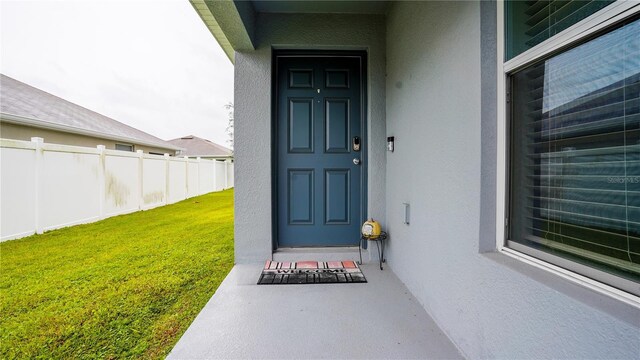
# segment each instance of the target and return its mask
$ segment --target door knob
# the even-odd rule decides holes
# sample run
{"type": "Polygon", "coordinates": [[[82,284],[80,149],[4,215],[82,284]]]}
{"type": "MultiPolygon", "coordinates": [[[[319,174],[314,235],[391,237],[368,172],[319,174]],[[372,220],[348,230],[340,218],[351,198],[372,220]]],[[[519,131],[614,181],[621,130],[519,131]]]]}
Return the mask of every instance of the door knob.
{"type": "Polygon", "coordinates": [[[361,161],[360,159],[356,158],[355,159],[354,157],[353,162],[355,165],[359,165],[361,161]]]}

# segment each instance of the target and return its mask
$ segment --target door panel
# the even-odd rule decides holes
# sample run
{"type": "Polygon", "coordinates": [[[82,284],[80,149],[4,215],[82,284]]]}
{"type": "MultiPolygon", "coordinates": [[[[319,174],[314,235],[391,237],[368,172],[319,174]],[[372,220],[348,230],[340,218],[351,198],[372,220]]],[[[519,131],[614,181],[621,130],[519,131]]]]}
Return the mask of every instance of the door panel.
{"type": "Polygon", "coordinates": [[[325,77],[325,84],[326,88],[349,88],[349,69],[327,69],[325,72],[326,76],[325,77]]]}
{"type": "Polygon", "coordinates": [[[365,143],[362,131],[361,57],[346,57],[278,56],[276,60],[277,74],[276,144],[277,148],[276,198],[278,246],[282,247],[358,245],[359,230],[362,219],[362,180],[365,143]],[[354,151],[352,144],[356,135],[360,140],[360,151],[354,151]],[[355,165],[354,158],[362,161],[355,165]]]}
{"type": "Polygon", "coordinates": [[[289,88],[313,88],[313,69],[289,69],[289,88]]]}
{"type": "Polygon", "coordinates": [[[349,224],[350,220],[350,187],[350,169],[333,169],[329,170],[325,170],[325,190],[324,194],[325,198],[325,224],[349,224]]]}
{"type": "Polygon", "coordinates": [[[344,98],[342,99],[329,99],[325,100],[325,151],[335,153],[348,153],[350,144],[349,107],[349,98],[344,98]]]}
{"type": "Polygon", "coordinates": [[[289,100],[289,152],[296,153],[313,153],[313,99],[308,99],[295,98],[289,100]]]}
{"type": "Polygon", "coordinates": [[[289,169],[288,186],[289,190],[288,195],[289,199],[288,210],[289,225],[313,224],[314,218],[314,169],[289,169]]]}

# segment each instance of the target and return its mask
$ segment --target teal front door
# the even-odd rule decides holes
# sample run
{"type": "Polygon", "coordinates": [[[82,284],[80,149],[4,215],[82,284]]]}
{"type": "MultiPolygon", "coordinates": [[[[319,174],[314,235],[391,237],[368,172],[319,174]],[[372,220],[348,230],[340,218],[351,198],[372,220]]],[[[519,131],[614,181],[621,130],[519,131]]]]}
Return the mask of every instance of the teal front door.
{"type": "Polygon", "coordinates": [[[362,221],[366,142],[363,132],[364,122],[362,106],[363,70],[361,56],[320,56],[282,55],[276,57],[277,98],[276,115],[276,176],[277,238],[279,247],[348,246],[358,245],[360,225],[362,221]]]}

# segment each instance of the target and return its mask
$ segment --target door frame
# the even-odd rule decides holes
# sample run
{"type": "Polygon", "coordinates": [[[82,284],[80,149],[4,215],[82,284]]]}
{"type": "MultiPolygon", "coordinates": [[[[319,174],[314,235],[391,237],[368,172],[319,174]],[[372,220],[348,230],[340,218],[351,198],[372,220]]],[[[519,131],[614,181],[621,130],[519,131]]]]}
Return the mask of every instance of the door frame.
{"type": "Polygon", "coordinates": [[[368,145],[369,141],[367,127],[368,98],[367,85],[367,52],[363,50],[359,51],[349,50],[300,50],[272,49],[272,77],[271,82],[272,86],[271,117],[271,161],[272,229],[272,252],[279,248],[278,241],[279,237],[278,230],[278,178],[277,174],[278,170],[278,108],[278,59],[286,57],[307,57],[311,58],[328,57],[342,58],[347,57],[359,59],[360,64],[361,108],[361,125],[362,137],[365,141],[360,153],[362,161],[360,188],[360,223],[364,222],[367,216],[368,162],[368,145]]]}

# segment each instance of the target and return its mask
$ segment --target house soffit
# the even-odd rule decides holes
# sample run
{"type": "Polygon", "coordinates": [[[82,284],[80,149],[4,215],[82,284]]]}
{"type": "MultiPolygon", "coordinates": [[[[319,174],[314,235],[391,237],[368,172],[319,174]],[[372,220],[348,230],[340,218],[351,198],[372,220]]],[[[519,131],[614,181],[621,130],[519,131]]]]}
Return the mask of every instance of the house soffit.
{"type": "Polygon", "coordinates": [[[255,18],[255,12],[251,3],[249,2],[198,0],[190,0],[191,4],[228,57],[233,63],[235,59],[234,55],[235,51],[252,50],[255,48],[253,39],[255,18]]]}
{"type": "Polygon", "coordinates": [[[201,0],[189,0],[209,30],[233,63],[235,59],[235,51],[249,51],[255,49],[255,21],[257,13],[321,13],[344,14],[362,14],[375,15],[386,14],[392,1],[322,1],[308,0],[286,1],[223,1],[201,0]]]}
{"type": "Polygon", "coordinates": [[[376,15],[386,14],[390,5],[390,1],[326,1],[308,0],[286,1],[277,0],[271,1],[261,1],[252,1],[255,11],[261,13],[328,13],[351,14],[378,14],[376,15]]]}

